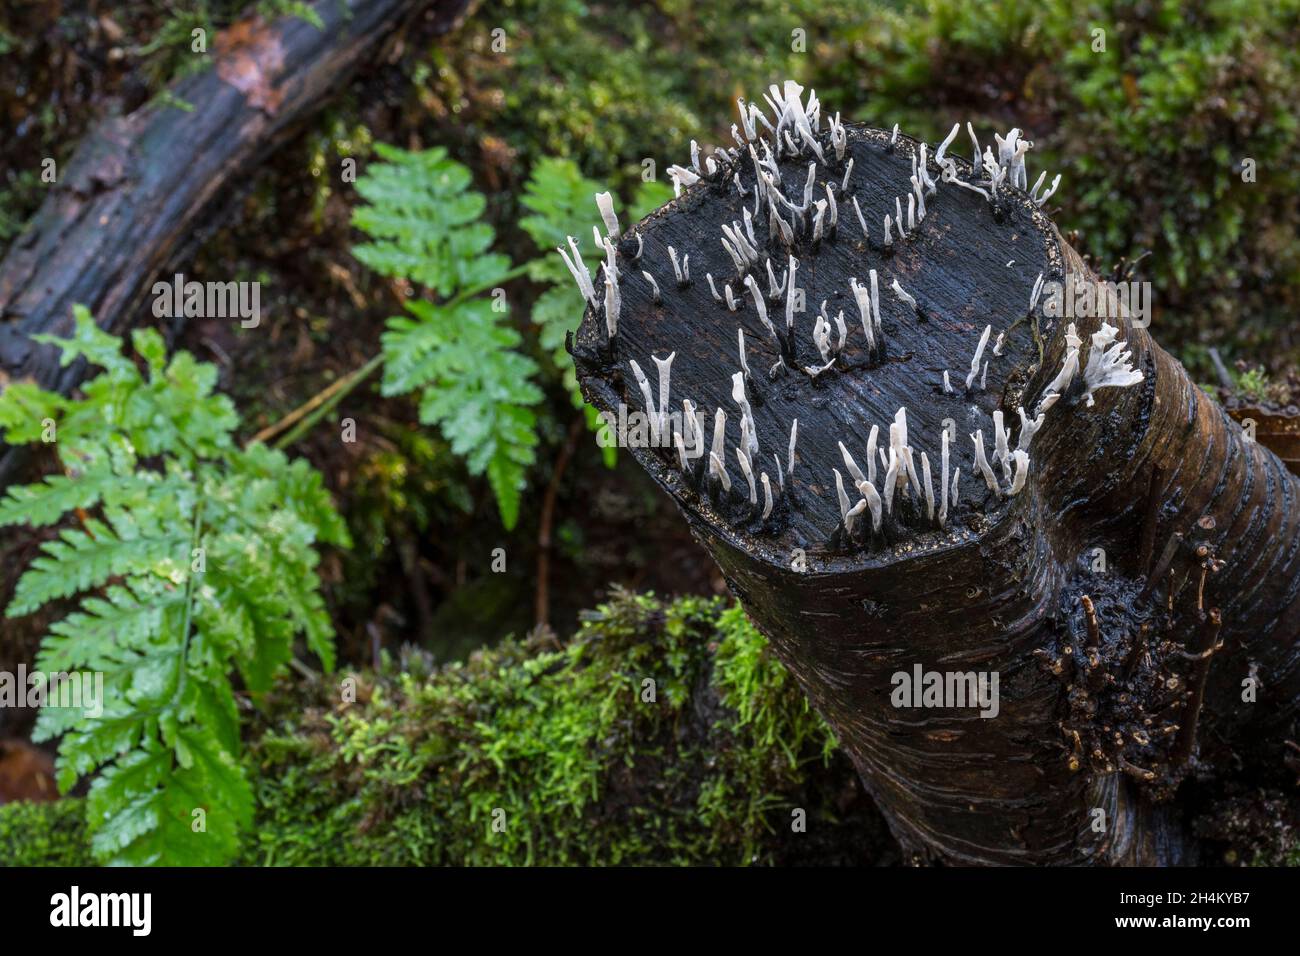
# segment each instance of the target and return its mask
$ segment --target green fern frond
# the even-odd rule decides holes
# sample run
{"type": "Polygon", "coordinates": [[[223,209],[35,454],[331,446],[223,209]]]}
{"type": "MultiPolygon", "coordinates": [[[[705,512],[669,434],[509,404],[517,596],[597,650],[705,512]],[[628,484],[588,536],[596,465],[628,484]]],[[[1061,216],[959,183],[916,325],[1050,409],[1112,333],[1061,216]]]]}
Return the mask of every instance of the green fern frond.
{"type": "Polygon", "coordinates": [[[74,328],[72,337],[65,338],[49,334],[32,335],[32,339],[38,343],[56,345],[60,350],[60,367],[66,367],[80,358],[85,358],[89,364],[102,368],[111,375],[129,375],[135,372],[133,365],[121,352],[121,341],[98,327],[87,308],[82,305],[73,305],[74,328]]]}
{"type": "Polygon", "coordinates": [[[215,393],[216,370],[181,351],[168,359],[162,338],[148,329],[131,336],[144,369],[120,354],[120,341],[98,330],[86,310],[77,309],[73,337],[47,340],[103,368],[72,401],[19,385],[0,391],[0,436],[11,442],[46,440],[48,421],[34,429],[32,415],[54,419],[55,448],[65,473],[11,490],[0,502],[0,524],[52,525],[75,513],[77,524],[63,528],[21,575],[6,614],[11,617],[32,612],[49,602],[81,595],[78,607],[49,627],[36,664],[42,672],[92,677],[103,692],[79,702],[51,694],[38,716],[35,739],[59,739],[58,782],[64,790],[93,775],[87,807],[93,850],[103,861],[119,863],[208,864],[229,861],[251,816],[251,793],[238,761],[239,731],[230,675],[238,669],[250,691],[265,691],[290,658],[294,639],[300,635],[328,670],[334,663],[333,632],[316,573],[318,542],[348,545],[348,533],[311,466],[259,445],[240,451],[231,438],[238,419],[228,399],[215,393]]]}
{"type": "Polygon", "coordinates": [[[10,618],[30,613],[46,603],[100,586],[115,577],[165,573],[188,542],[184,535],[174,535],[160,539],[139,538],[122,540],[107,525],[97,519],[87,519],[84,529],[64,529],[57,540],[44,542],[40,553],[20,579],[5,614],[10,618]]]}
{"type": "Polygon", "coordinates": [[[59,394],[45,391],[30,381],[8,384],[0,394],[0,429],[10,444],[29,444],[41,441],[53,441],[47,436],[50,425],[57,425],[57,419],[65,412],[68,402],[59,394]]]}
{"type": "Polygon", "coordinates": [[[358,193],[369,203],[354,210],[353,224],[367,233],[372,241],[355,246],[352,252],[360,261],[381,274],[409,279],[445,297],[498,280],[510,267],[506,256],[487,252],[494,240],[493,228],[477,221],[487,205],[482,195],[469,189],[471,177],[467,168],[449,159],[443,147],[415,153],[378,143],[375,150],[385,162],[374,164],[355,183],[358,193]]]}
{"type": "Polygon", "coordinates": [[[536,417],[531,408],[542,401],[542,392],[532,381],[538,369],[533,361],[516,350],[521,338],[513,328],[499,323],[489,301],[472,300],[453,307],[441,307],[422,301],[407,304],[413,318],[391,318],[381,343],[386,357],[382,390],[388,396],[420,389],[419,418],[423,424],[438,425],[456,455],[463,457],[471,474],[487,473],[507,528],[514,527],[526,470],[535,461],[536,417]]]}
{"type": "MultiPolygon", "coordinates": [[[[120,433],[142,458],[166,454],[188,463],[200,457],[215,456],[232,445],[231,435],[239,421],[233,405],[226,396],[213,394],[217,376],[215,366],[198,362],[186,351],[177,352],[165,369],[161,363],[163,342],[156,332],[138,332],[132,342],[145,362],[149,377],[142,375],[135,363],[121,354],[121,341],[99,329],[90,314],[81,306],[74,306],[74,335],[68,339],[45,335],[32,338],[64,349],[62,363],[81,356],[104,371],[82,386],[84,401],[46,401],[57,406],[57,442],[70,450],[101,442],[105,433],[120,433]]],[[[12,387],[0,399],[0,426],[11,431],[10,443],[34,441],[41,437],[30,419],[20,420],[16,429],[8,421],[23,414],[21,409],[5,412],[5,401],[12,387]]],[[[20,391],[15,403],[31,395],[20,391]]]]}
{"type": "Polygon", "coordinates": [[[354,211],[353,222],[372,238],[353,249],[358,259],[382,274],[405,278],[448,300],[436,303],[421,299],[407,303],[408,315],[389,318],[382,340],[384,395],[419,394],[419,421],[439,427],[455,454],[463,458],[471,474],[487,475],[506,527],[513,528],[518,516],[520,495],[537,446],[535,407],[544,397],[534,382],[538,365],[520,351],[521,337],[492,302],[470,296],[508,277],[509,259],[487,252],[494,239],[492,228],[479,221],[487,202],[471,189],[471,174],[440,148],[414,153],[381,145],[377,150],[384,162],[372,165],[355,185],[368,204],[354,211]]]}
{"type": "Polygon", "coordinates": [[[0,526],[26,523],[35,528],[55,524],[66,513],[80,509],[87,510],[96,507],[105,494],[109,494],[125,480],[110,469],[104,468],[84,473],[78,476],[52,475],[37,484],[11,487],[0,502],[0,526]]]}

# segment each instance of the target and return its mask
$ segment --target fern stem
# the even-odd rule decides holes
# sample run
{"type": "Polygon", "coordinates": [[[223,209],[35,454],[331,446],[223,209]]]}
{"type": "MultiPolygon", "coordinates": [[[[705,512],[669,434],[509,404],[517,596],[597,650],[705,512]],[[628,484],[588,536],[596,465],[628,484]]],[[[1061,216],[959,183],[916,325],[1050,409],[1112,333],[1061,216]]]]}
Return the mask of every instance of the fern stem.
{"type": "MultiPolygon", "coordinates": [[[[296,427],[275,441],[273,447],[282,450],[298,440],[357,386],[376,371],[383,363],[382,352],[368,360],[365,365],[327,387],[274,424],[258,432],[248,443],[263,441],[296,423],[296,427]]],[[[526,273],[528,265],[522,263],[490,281],[462,290],[440,307],[450,308],[526,273]]]]}
{"type": "Polygon", "coordinates": [[[200,496],[196,502],[191,537],[191,546],[190,553],[191,569],[186,581],[185,603],[179,666],[180,670],[175,699],[180,700],[186,684],[188,648],[192,621],[193,597],[196,574],[193,567],[194,551],[200,546],[202,517],[206,499],[200,496]]]}
{"type": "Polygon", "coordinates": [[[469,288],[462,290],[441,306],[447,308],[458,305],[471,298],[485,291],[498,287],[503,283],[527,274],[529,263],[523,263],[514,267],[491,280],[469,288]]]}
{"type": "MultiPolygon", "coordinates": [[[[304,435],[327,413],[362,382],[383,365],[383,358],[381,353],[370,359],[361,367],[322,390],[276,422],[259,431],[248,441],[247,445],[266,440],[292,426],[297,426],[274,442],[273,447],[280,451],[291,445],[304,435]]],[[[487,282],[462,290],[442,305],[441,308],[452,308],[477,295],[499,286],[503,283],[525,275],[529,264],[523,263],[487,282]]]]}

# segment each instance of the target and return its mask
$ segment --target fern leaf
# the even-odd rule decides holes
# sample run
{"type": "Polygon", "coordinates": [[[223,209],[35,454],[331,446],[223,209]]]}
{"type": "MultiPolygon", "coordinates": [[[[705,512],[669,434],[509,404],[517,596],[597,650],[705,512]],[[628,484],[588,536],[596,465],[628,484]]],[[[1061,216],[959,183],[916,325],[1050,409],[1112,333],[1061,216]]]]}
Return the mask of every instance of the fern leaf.
{"type": "Polygon", "coordinates": [[[0,435],[9,444],[18,445],[50,440],[48,431],[50,424],[56,424],[69,402],[61,396],[44,390],[29,381],[7,384],[0,392],[0,435]]]}
{"type": "Polygon", "coordinates": [[[229,459],[230,467],[236,472],[266,479],[274,483],[275,493],[280,504],[290,506],[304,522],[315,528],[318,539],[345,548],[351,547],[351,539],[345,523],[337,512],[318,472],[305,460],[300,459],[292,462],[281,452],[258,443],[241,452],[233,452],[229,459]]]}
{"type": "Polygon", "coordinates": [[[130,374],[134,372],[130,362],[121,354],[121,340],[99,329],[88,309],[80,304],[73,306],[74,332],[70,339],[47,334],[36,334],[31,337],[36,342],[55,345],[61,349],[60,366],[66,367],[79,358],[84,358],[92,365],[100,367],[107,371],[130,374]]]}
{"type": "Polygon", "coordinates": [[[438,426],[456,454],[464,458],[472,474],[487,474],[507,525],[512,527],[526,468],[535,460],[536,416],[531,410],[544,396],[533,382],[537,364],[515,350],[521,338],[513,328],[499,323],[499,316],[487,301],[469,301],[454,307],[440,307],[421,300],[407,305],[413,318],[392,318],[382,341],[386,361],[383,393],[390,395],[421,388],[420,422],[438,426]]]}
{"type": "Polygon", "coordinates": [[[55,672],[77,670],[105,671],[114,667],[122,648],[142,649],[162,634],[165,612],[180,605],[184,598],[184,592],[177,588],[154,587],[151,593],[142,586],[137,590],[120,584],[106,589],[102,597],[90,596],[83,600],[80,609],[53,624],[37,658],[37,665],[42,671],[55,672]]]}
{"type": "Polygon", "coordinates": [[[132,865],[215,865],[226,862],[238,848],[238,831],[251,820],[252,791],[234,757],[217,745],[214,737],[189,727],[179,735],[191,760],[189,767],[177,767],[173,751],[161,749],[132,751],[104,770],[92,786],[86,803],[94,853],[109,862],[132,865]]]}
{"type": "Polygon", "coordinates": [[[76,478],[60,475],[49,476],[37,484],[11,487],[0,503],[0,527],[24,523],[36,528],[53,524],[70,511],[78,509],[88,510],[96,506],[105,492],[121,482],[121,478],[110,471],[106,470],[76,478]]]}
{"type": "Polygon", "coordinates": [[[444,295],[492,282],[509,270],[509,260],[504,256],[487,252],[495,236],[490,226],[477,222],[487,204],[482,196],[470,190],[471,176],[465,167],[449,159],[444,148],[412,152],[377,143],[377,152],[385,162],[372,165],[354,184],[368,204],[353,211],[353,224],[367,233],[372,241],[354,247],[353,254],[363,263],[381,274],[409,279],[444,295]]]}
{"type": "Polygon", "coordinates": [[[29,613],[48,601],[69,596],[102,585],[112,577],[162,572],[179,555],[188,553],[188,539],[182,535],[122,540],[106,525],[96,519],[88,519],[84,529],[68,529],[62,532],[59,540],[47,542],[41,548],[42,553],[19,580],[5,615],[15,617],[29,613]]]}
{"type": "Polygon", "coordinates": [[[519,512],[522,489],[525,483],[526,467],[503,452],[497,452],[488,462],[487,473],[501,516],[503,526],[508,530],[512,530],[517,523],[519,512]]]}
{"type": "MultiPolygon", "coordinates": [[[[37,659],[40,670],[103,680],[93,701],[51,693],[37,718],[35,740],[59,739],[58,784],[65,792],[85,776],[94,775],[87,807],[93,850],[108,863],[226,863],[236,850],[239,830],[251,820],[251,794],[236,759],[239,745],[238,715],[228,675],[238,667],[249,687],[264,691],[289,659],[294,637],[301,634],[327,667],[333,667],[333,633],[316,572],[315,542],[350,543],[316,471],[260,445],[241,452],[231,440],[238,418],[228,398],[215,393],[216,369],[181,351],[169,359],[159,334],[140,330],[131,337],[146,371],[121,355],[120,341],[100,331],[80,308],[72,339],[45,338],[64,349],[64,360],[82,356],[107,369],[83,385],[81,398],[65,400],[30,386],[11,386],[0,393],[0,427],[10,441],[46,438],[46,418],[56,419],[60,458],[69,473],[11,490],[0,502],[0,524],[49,525],[75,510],[81,525],[62,530],[21,575],[6,614],[18,617],[54,600],[89,591],[74,611],[52,625],[37,659]]],[[[476,248],[484,238],[466,234],[465,248],[476,248]]]]}

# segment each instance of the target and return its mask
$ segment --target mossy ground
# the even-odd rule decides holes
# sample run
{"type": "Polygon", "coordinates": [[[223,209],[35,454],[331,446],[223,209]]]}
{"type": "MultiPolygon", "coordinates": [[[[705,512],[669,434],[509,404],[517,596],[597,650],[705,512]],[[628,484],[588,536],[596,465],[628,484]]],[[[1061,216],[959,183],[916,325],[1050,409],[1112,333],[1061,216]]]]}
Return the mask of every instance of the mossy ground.
{"type": "MultiPolygon", "coordinates": [[[[244,759],[255,781],[257,821],[246,837],[239,863],[277,865],[867,864],[892,861],[892,841],[830,733],[738,608],[717,599],[684,598],[671,602],[619,592],[562,644],[546,631],[476,652],[466,662],[430,670],[420,654],[409,654],[379,674],[343,674],[279,689],[254,718],[244,759]],[[794,825],[801,809],[807,826],[794,825]]],[[[0,859],[14,865],[87,864],[80,800],[0,807],[0,859]]]]}

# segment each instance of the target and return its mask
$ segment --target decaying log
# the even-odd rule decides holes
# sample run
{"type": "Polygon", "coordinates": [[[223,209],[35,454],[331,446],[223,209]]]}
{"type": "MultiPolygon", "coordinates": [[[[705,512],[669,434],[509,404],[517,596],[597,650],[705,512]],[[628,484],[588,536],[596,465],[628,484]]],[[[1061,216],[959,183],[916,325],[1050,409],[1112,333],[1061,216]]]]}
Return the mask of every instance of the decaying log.
{"type": "MultiPolygon", "coordinates": [[[[245,177],[365,64],[374,60],[388,38],[426,8],[435,33],[450,31],[469,5],[467,0],[319,0],[312,6],[323,27],[292,16],[267,24],[255,18],[234,25],[212,40],[211,68],[173,84],[171,101],[159,100],[128,115],[105,119],[84,139],[38,212],[0,264],[0,382],[30,378],[47,388],[69,391],[85,371],[79,364],[60,370],[57,349],[32,343],[33,333],[68,334],[72,327],[71,305],[86,304],[104,328],[118,333],[146,315],[144,302],[153,280],[195,241],[197,227],[208,223],[225,188],[245,177]],[[178,100],[190,105],[189,111],[172,104],[178,100]]],[[[0,489],[11,480],[18,459],[13,449],[0,450],[0,489]]]]}
{"type": "Polygon", "coordinates": [[[828,121],[792,87],[773,88],[771,125],[744,122],[739,146],[672,172],[685,190],[674,201],[612,239],[592,288],[573,265],[589,305],[571,347],[586,397],[616,421],[655,420],[621,436],[639,462],[673,499],[749,614],[838,736],[912,859],[966,864],[1181,863],[1192,853],[1172,796],[1189,771],[1229,760],[1276,759],[1300,689],[1300,482],[1238,427],[1110,296],[1097,316],[1069,319],[1052,306],[1048,283],[1095,278],[1043,213],[1012,136],[975,171],[969,161],[894,133],[828,121]],[[997,675],[997,706],[980,710],[949,694],[934,706],[898,693],[919,670],[961,687],[960,674],[997,675]],[[1257,682],[1257,703],[1243,703],[1243,680],[1257,682]],[[848,335],[839,352],[839,311],[848,335]],[[715,440],[716,410],[728,416],[715,440]]]}

